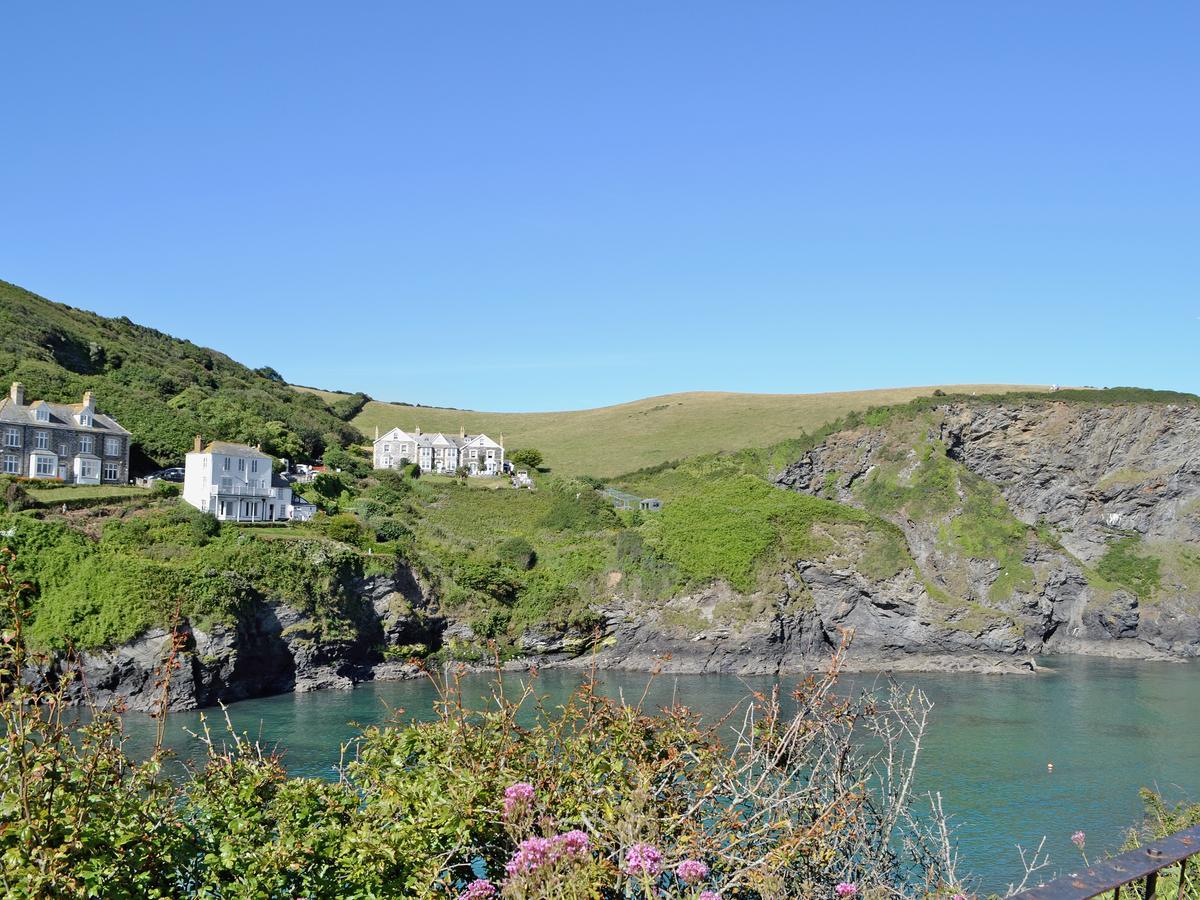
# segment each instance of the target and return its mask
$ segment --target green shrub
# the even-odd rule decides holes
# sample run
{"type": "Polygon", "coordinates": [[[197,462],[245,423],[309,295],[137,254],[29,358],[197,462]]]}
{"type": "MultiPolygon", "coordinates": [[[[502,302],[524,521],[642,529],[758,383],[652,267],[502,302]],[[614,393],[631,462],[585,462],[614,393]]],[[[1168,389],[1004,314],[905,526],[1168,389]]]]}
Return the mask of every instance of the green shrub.
{"type": "Polygon", "coordinates": [[[515,467],[524,467],[530,469],[540,469],[544,463],[544,457],[540,450],[532,448],[521,448],[513,451],[507,454],[508,459],[515,467]]]}
{"type": "Polygon", "coordinates": [[[362,527],[358,519],[350,514],[339,514],[329,518],[325,525],[325,533],[330,539],[354,545],[358,544],[362,536],[362,527]]]}
{"type": "Polygon", "coordinates": [[[537,556],[535,549],[529,541],[522,537],[512,537],[504,540],[497,547],[496,553],[500,562],[518,570],[529,570],[536,564],[537,556]]]}
{"type": "Polygon", "coordinates": [[[454,579],[462,587],[485,595],[501,603],[508,605],[513,602],[521,585],[513,572],[496,560],[486,560],[475,558],[466,558],[459,561],[454,568],[454,579]]]}

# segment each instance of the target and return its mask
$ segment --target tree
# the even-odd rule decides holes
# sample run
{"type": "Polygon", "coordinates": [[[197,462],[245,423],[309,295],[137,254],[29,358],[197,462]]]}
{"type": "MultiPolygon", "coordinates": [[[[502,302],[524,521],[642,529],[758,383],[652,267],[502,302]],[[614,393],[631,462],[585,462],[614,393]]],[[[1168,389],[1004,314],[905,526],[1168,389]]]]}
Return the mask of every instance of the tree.
{"type": "Polygon", "coordinates": [[[532,448],[522,448],[515,450],[509,454],[509,460],[515,465],[522,466],[533,469],[540,469],[544,462],[543,454],[539,450],[532,448]]]}

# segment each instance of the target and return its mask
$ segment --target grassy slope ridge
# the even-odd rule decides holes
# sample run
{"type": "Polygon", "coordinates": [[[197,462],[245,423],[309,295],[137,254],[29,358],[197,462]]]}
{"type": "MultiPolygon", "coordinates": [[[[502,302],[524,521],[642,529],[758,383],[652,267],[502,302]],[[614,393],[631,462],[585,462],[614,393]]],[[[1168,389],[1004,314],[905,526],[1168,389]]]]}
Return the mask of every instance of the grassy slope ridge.
{"type": "Polygon", "coordinates": [[[180,461],[197,431],[209,437],[263,444],[271,452],[292,458],[319,455],[325,444],[357,439],[359,435],[317,398],[293,391],[271,370],[251,370],[225,355],[133,323],[124,318],[107,318],[48,300],[0,280],[0,387],[18,379],[25,384],[27,397],[77,403],[84,390],[96,391],[100,409],[113,415],[134,434],[136,448],[158,463],[180,461]]]}
{"type": "MultiPolygon", "coordinates": [[[[456,433],[463,426],[470,432],[482,431],[497,439],[503,433],[507,448],[536,447],[545,454],[547,465],[556,472],[608,477],[673,460],[717,452],[768,446],[819,427],[857,410],[906,402],[939,389],[933,386],[815,394],[765,394],[694,392],[666,395],[595,409],[539,413],[496,413],[369,402],[351,422],[368,438],[394,427],[456,433]]],[[[1038,386],[956,385],[939,388],[948,393],[989,394],[1046,389],[1038,386]]],[[[334,392],[300,389],[333,401],[345,395],[334,392]]]]}

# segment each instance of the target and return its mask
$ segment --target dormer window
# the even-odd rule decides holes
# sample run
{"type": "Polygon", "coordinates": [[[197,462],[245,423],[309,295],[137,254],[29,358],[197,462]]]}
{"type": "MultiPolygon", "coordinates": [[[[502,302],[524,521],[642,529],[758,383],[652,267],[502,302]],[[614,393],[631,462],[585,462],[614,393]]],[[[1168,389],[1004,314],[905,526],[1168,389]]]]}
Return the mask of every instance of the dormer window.
{"type": "Polygon", "coordinates": [[[50,418],[49,410],[46,406],[41,406],[36,410],[35,415],[38,422],[48,422],[50,418]]]}
{"type": "Polygon", "coordinates": [[[79,417],[79,424],[83,427],[92,427],[92,416],[86,412],[82,412],[79,417]]]}

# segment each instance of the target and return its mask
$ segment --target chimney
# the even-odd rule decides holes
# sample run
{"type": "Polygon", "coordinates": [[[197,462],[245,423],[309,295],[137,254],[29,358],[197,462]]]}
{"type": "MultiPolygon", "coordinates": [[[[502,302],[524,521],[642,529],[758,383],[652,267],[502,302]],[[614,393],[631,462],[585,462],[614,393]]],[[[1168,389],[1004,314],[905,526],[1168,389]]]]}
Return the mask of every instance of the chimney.
{"type": "Polygon", "coordinates": [[[460,426],[460,439],[465,439],[466,434],[465,431],[465,423],[460,426]]]}
{"type": "Polygon", "coordinates": [[[415,429],[415,435],[420,436],[422,432],[420,426],[418,425],[415,429]]]}
{"type": "Polygon", "coordinates": [[[84,392],[82,400],[83,400],[83,407],[89,409],[94,407],[94,396],[93,392],[89,390],[84,392]]]}
{"type": "Polygon", "coordinates": [[[19,406],[24,405],[24,385],[19,382],[13,382],[10,391],[10,397],[13,403],[19,406]]]}
{"type": "Polygon", "coordinates": [[[198,453],[202,452],[202,438],[201,434],[197,433],[194,438],[193,451],[194,452],[198,453]]]}

